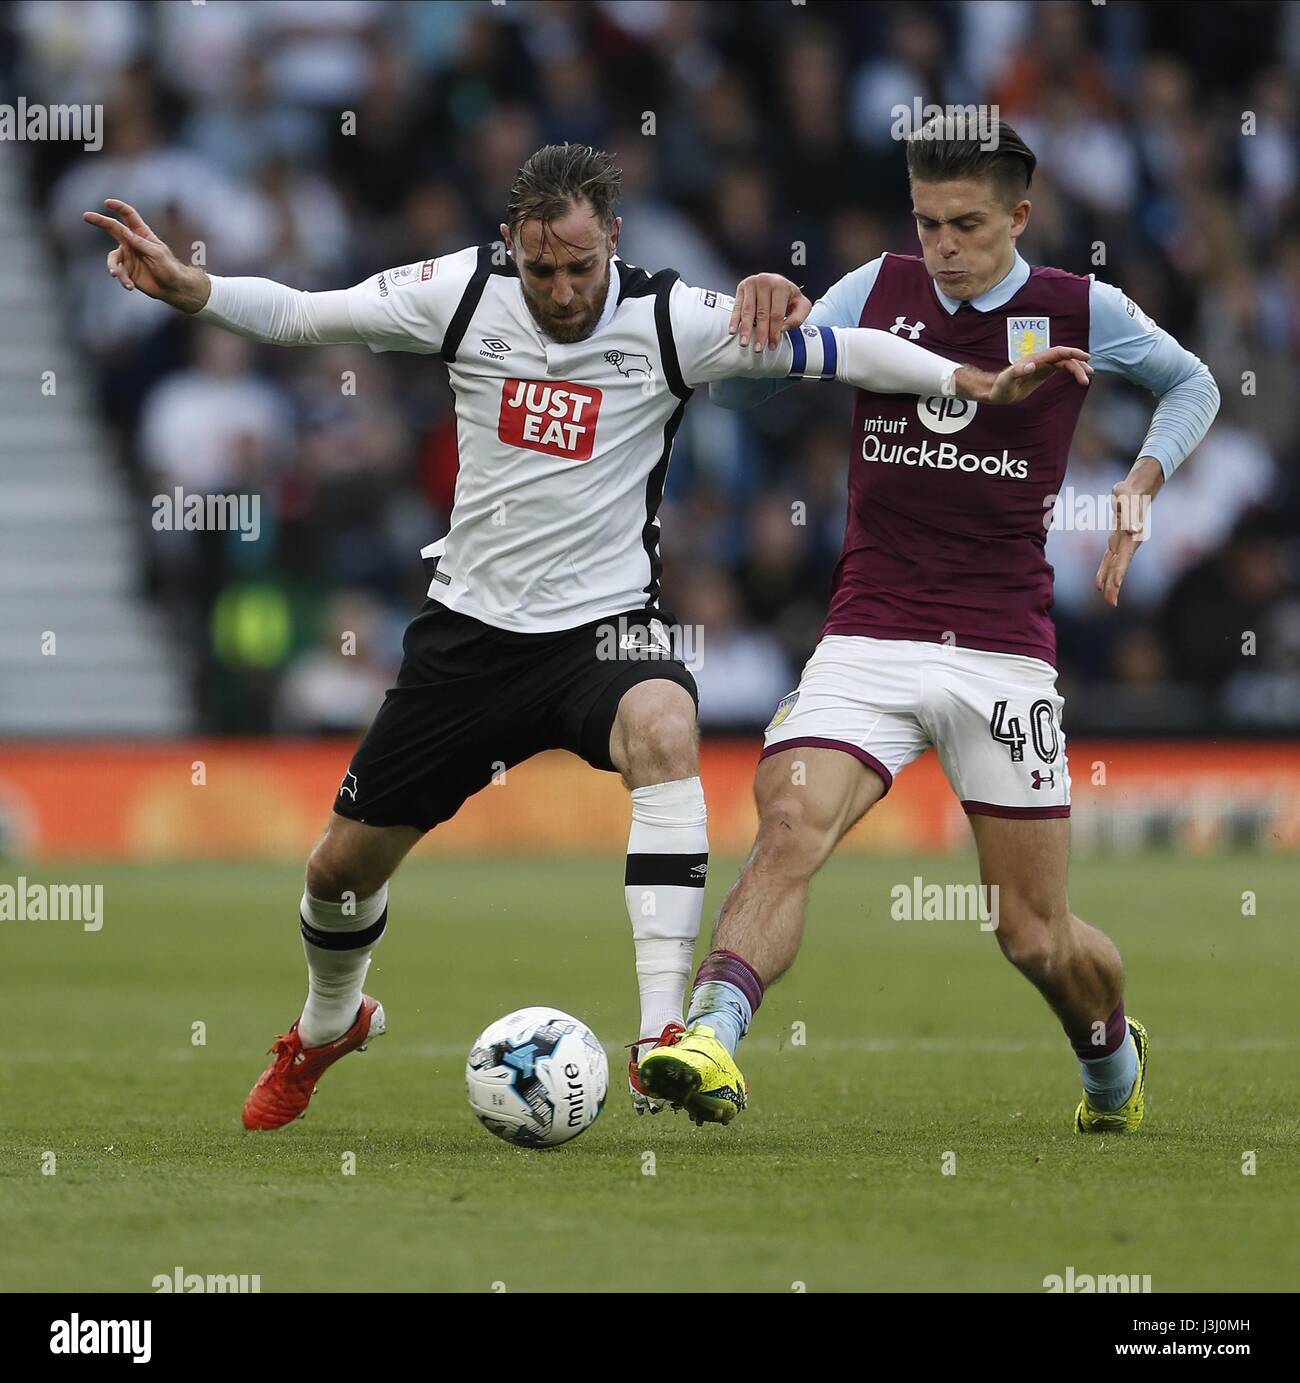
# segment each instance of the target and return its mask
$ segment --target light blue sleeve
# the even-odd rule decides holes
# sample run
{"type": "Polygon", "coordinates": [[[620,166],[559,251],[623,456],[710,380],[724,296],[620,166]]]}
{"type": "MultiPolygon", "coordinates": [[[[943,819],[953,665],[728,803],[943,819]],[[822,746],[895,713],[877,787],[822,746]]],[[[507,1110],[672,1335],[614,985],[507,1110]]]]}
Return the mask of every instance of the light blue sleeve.
{"type": "MultiPolygon", "coordinates": [[[[880,256],[843,276],[815,302],[806,321],[806,325],[858,327],[866,300],[875,284],[884,256],[880,256]]],[[[797,381],[791,378],[737,378],[712,382],[709,387],[710,402],[730,410],[747,410],[767,401],[797,381]]]]}
{"type": "Polygon", "coordinates": [[[1089,296],[1090,319],[1089,348],[1094,369],[1116,373],[1151,391],[1159,400],[1139,455],[1152,455],[1159,461],[1166,480],[1202,439],[1219,410],[1220,392],[1207,366],[1174,339],[1116,287],[1092,279],[1089,296]]]}

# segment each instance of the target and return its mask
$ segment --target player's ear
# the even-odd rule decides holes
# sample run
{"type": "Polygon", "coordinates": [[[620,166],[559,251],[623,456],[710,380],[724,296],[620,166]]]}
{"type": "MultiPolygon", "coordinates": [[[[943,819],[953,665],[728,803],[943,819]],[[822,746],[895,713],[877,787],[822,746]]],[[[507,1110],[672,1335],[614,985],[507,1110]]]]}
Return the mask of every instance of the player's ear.
{"type": "Polygon", "coordinates": [[[1013,240],[1018,239],[1027,227],[1032,207],[1029,199],[1021,199],[1011,210],[1011,235],[1013,240]]]}
{"type": "Polygon", "coordinates": [[[610,239],[611,253],[616,251],[621,228],[622,220],[621,216],[616,216],[613,221],[610,231],[610,239]]]}
{"type": "Polygon", "coordinates": [[[508,253],[513,253],[513,248],[509,226],[505,223],[501,223],[499,227],[502,239],[508,253]]]}

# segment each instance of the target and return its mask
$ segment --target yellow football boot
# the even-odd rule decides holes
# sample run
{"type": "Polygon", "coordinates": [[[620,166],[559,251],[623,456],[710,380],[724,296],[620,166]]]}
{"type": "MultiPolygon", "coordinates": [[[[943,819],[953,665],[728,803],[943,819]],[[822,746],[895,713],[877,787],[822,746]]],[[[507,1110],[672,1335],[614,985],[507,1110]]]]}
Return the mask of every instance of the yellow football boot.
{"type": "Polygon", "coordinates": [[[698,1023],[689,1027],[670,1045],[657,1045],[638,1063],[639,1080],[648,1094],[684,1108],[697,1125],[712,1122],[727,1124],[746,1106],[747,1085],[732,1056],[718,1039],[713,1028],[698,1023]]]}
{"type": "Polygon", "coordinates": [[[1145,1079],[1147,1063],[1148,1035],[1144,1025],[1132,1018],[1128,1018],[1127,1023],[1137,1051],[1138,1069],[1133,1088],[1124,1104],[1114,1110],[1102,1111],[1090,1107],[1085,1093],[1076,1111],[1075,1130],[1082,1133],[1123,1133],[1136,1131],[1142,1122],[1145,1111],[1145,1079]]]}

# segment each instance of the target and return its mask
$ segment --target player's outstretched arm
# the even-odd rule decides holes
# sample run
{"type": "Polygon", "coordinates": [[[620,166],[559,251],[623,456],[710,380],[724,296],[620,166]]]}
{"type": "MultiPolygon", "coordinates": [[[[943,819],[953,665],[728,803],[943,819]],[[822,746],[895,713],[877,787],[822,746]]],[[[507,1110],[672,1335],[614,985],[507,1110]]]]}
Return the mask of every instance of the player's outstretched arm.
{"type": "MultiPolygon", "coordinates": [[[[996,374],[958,363],[891,333],[872,328],[834,328],[834,347],[824,340],[833,331],[821,328],[822,343],[819,368],[794,371],[805,377],[835,378],[873,392],[957,397],[995,404],[1020,403],[1058,370],[1064,370],[1084,385],[1089,379],[1088,353],[1073,347],[1057,347],[1042,351],[996,374]]],[[[805,347],[792,332],[797,351],[805,350],[810,360],[819,352],[811,339],[805,347]]]]}
{"type": "Polygon", "coordinates": [[[741,347],[715,293],[678,284],[674,287],[673,319],[683,379],[690,385],[734,378],[836,379],[873,392],[958,397],[998,404],[1020,403],[1058,370],[1064,370],[1084,385],[1089,380],[1088,352],[1070,347],[1053,347],[996,373],[960,364],[892,333],[874,328],[807,325],[783,330],[777,349],[758,351],[741,347]]]}
{"type": "MultiPolygon", "coordinates": [[[[86,211],[82,219],[104,230],[116,243],[107,256],[107,270],[128,292],[137,289],[184,312],[256,341],[281,345],[360,344],[383,339],[382,331],[367,334],[358,330],[348,303],[348,290],[313,293],[296,290],[268,279],[209,276],[203,269],[181,263],[166,244],[148,226],[135,208],[120,199],[110,198],[104,202],[118,217],[86,211]]],[[[388,348],[403,348],[404,340],[387,343],[388,348]]]]}
{"type": "Polygon", "coordinates": [[[104,203],[122,219],[88,211],[83,213],[83,220],[104,230],[116,243],[106,258],[108,271],[128,292],[138,288],[148,296],[158,299],[179,310],[191,314],[200,310],[208,300],[210,292],[208,276],[200,267],[183,265],[164,242],[151,230],[135,208],[120,199],[108,198],[104,203]]]}
{"type": "MultiPolygon", "coordinates": [[[[738,338],[730,333],[723,312],[701,310],[694,299],[702,290],[682,289],[677,345],[684,377],[691,384],[727,379],[840,380],[874,392],[952,396],[958,364],[888,332],[865,328],[810,326],[783,330],[778,348],[759,352],[739,346],[738,338]]],[[[717,295],[704,293],[706,303],[717,295]]]]}

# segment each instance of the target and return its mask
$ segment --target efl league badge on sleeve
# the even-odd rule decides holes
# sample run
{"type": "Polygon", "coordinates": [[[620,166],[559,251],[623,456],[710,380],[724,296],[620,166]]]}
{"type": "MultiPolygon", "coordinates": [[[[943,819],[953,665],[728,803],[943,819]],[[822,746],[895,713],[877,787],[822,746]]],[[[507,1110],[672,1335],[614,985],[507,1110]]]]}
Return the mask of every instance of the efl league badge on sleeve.
{"type": "Polygon", "coordinates": [[[1009,362],[1014,364],[1037,352],[1050,348],[1050,318],[1046,316],[1012,316],[1007,318],[1008,352],[1009,362]]]}
{"type": "Polygon", "coordinates": [[[395,268],[388,273],[389,282],[394,286],[403,286],[421,280],[423,264],[418,262],[395,268]]]}
{"type": "Polygon", "coordinates": [[[1156,331],[1158,326],[1151,317],[1147,314],[1132,300],[1125,295],[1123,301],[1126,313],[1142,326],[1143,330],[1149,333],[1156,331]]]}

